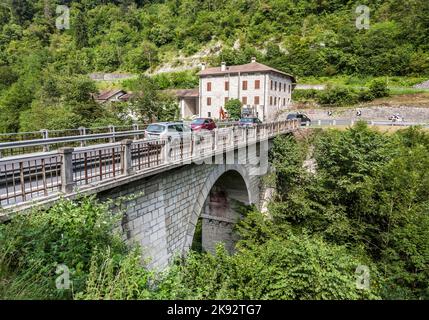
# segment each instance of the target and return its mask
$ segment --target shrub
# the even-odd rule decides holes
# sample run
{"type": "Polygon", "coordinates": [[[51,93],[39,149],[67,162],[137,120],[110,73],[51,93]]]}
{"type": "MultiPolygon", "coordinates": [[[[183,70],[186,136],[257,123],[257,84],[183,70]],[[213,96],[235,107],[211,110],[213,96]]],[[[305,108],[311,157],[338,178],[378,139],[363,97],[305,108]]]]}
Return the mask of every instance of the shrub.
{"type": "Polygon", "coordinates": [[[369,92],[376,98],[386,97],[389,96],[389,90],[385,81],[381,80],[374,80],[370,83],[369,88],[369,92]]]}
{"type": "Polygon", "coordinates": [[[351,105],[357,102],[357,97],[356,93],[349,89],[342,87],[332,87],[334,88],[329,88],[324,91],[318,95],[318,102],[322,105],[333,105],[337,106],[346,105],[351,105]]]}
{"type": "Polygon", "coordinates": [[[319,91],[313,89],[305,90],[299,89],[293,91],[292,96],[293,101],[299,101],[314,100],[318,98],[319,91]]]}
{"type": "Polygon", "coordinates": [[[226,103],[225,108],[228,113],[230,119],[236,119],[241,117],[241,109],[242,105],[240,100],[236,99],[231,99],[226,103]]]}
{"type": "Polygon", "coordinates": [[[368,102],[374,100],[375,98],[372,92],[367,90],[362,90],[358,93],[358,97],[357,98],[359,102],[368,102]]]}
{"type": "Polygon", "coordinates": [[[84,290],[87,276],[89,272],[93,253],[99,250],[110,248],[114,254],[126,254],[126,248],[119,236],[115,235],[112,231],[116,218],[109,212],[107,204],[100,204],[92,198],[84,198],[78,201],[62,200],[50,209],[46,211],[38,210],[30,214],[17,216],[8,224],[0,225],[0,277],[3,281],[3,286],[0,282],[0,293],[7,296],[2,298],[33,298],[40,299],[71,298],[72,292],[59,290],[55,288],[56,270],[58,265],[63,264],[67,266],[72,274],[73,292],[79,292],[84,290]]]}

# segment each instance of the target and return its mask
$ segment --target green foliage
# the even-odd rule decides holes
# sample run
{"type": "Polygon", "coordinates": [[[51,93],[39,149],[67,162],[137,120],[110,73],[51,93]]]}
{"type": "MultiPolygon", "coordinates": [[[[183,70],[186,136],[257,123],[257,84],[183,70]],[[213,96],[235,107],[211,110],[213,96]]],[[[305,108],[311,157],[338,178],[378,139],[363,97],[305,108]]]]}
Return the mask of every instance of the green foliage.
{"type": "Polygon", "coordinates": [[[185,72],[163,73],[154,76],[153,79],[157,85],[161,90],[174,88],[181,89],[194,88],[198,87],[199,83],[199,79],[195,71],[183,71],[185,72]]]}
{"type": "Polygon", "coordinates": [[[141,76],[138,81],[134,85],[135,91],[140,93],[132,102],[132,107],[138,115],[141,121],[147,121],[151,122],[158,121],[172,121],[178,119],[179,110],[176,99],[167,93],[160,91],[159,88],[153,79],[146,76],[141,76]]]}
{"type": "Polygon", "coordinates": [[[30,107],[26,111],[21,112],[19,121],[21,131],[36,131],[42,128],[47,129],[53,129],[76,128],[80,126],[92,126],[97,122],[102,123],[104,119],[114,120],[119,114],[102,107],[93,100],[92,94],[97,91],[94,82],[85,76],[47,76],[43,81],[30,107]]]}
{"type": "Polygon", "coordinates": [[[84,48],[84,47],[88,46],[88,32],[87,28],[85,12],[81,10],[79,10],[75,22],[75,43],[77,48],[80,49],[84,48]]]}
{"type": "MultiPolygon", "coordinates": [[[[65,1],[71,7],[71,30],[56,30],[53,3],[42,0],[9,0],[0,10],[0,131],[15,131],[37,127],[29,124],[31,116],[24,113],[35,105],[42,105],[37,93],[46,75],[72,77],[93,72],[129,72],[138,74],[169,65],[185,68],[201,60],[188,55],[204,56],[205,61],[216,65],[225,60],[228,65],[246,63],[254,56],[261,62],[300,77],[334,78],[351,80],[357,86],[366,86],[365,79],[372,77],[390,76],[389,83],[392,87],[401,82],[398,77],[412,76],[421,80],[429,75],[428,31],[428,4],[426,0],[416,0],[406,6],[399,6],[395,0],[371,4],[371,29],[358,31],[355,26],[355,6],[352,2],[336,1],[328,6],[327,2],[266,0],[262,2],[236,1],[207,1],[189,0],[179,2],[175,0],[159,1],[65,1]],[[28,119],[22,124],[20,119],[28,119]]],[[[334,88],[324,93],[311,92],[307,98],[295,93],[293,98],[314,100],[324,105],[344,105],[368,101],[386,93],[382,87],[357,92],[340,88],[344,83],[334,83],[334,88]]],[[[46,116],[52,119],[50,126],[85,124],[94,121],[93,117],[86,118],[87,111],[79,119],[71,106],[59,101],[56,109],[48,103],[46,116]]],[[[159,89],[196,87],[198,80],[194,71],[155,76],[159,89]]],[[[121,121],[122,115],[109,115],[99,120],[101,124],[108,120],[121,121]]],[[[407,80],[400,85],[412,85],[407,80]]]]}
{"type": "Polygon", "coordinates": [[[351,105],[357,102],[357,97],[355,93],[351,90],[347,88],[343,87],[336,87],[332,88],[329,88],[321,92],[318,96],[318,102],[323,105],[336,106],[351,105]]]}
{"type": "MultiPolygon", "coordinates": [[[[428,143],[428,134],[416,128],[411,128],[392,135],[386,135],[370,129],[363,123],[359,123],[354,127],[345,131],[328,130],[320,134],[315,143],[314,157],[317,162],[317,174],[308,176],[304,171],[293,184],[289,184],[288,196],[270,205],[274,229],[282,230],[281,225],[289,226],[297,232],[307,232],[322,237],[331,243],[348,246],[352,251],[364,253],[372,260],[380,274],[378,281],[380,296],[389,299],[428,299],[429,266],[428,205],[428,175],[429,170],[428,143]]],[[[282,184],[288,179],[284,177],[277,182],[279,194],[285,193],[282,184]]],[[[290,171],[296,168],[296,164],[291,164],[290,171]]],[[[287,163],[280,163],[280,170],[287,163]]]]}
{"type": "Polygon", "coordinates": [[[389,96],[389,90],[387,86],[386,82],[379,80],[375,80],[371,82],[369,88],[369,93],[376,98],[380,98],[389,96]]]}
{"type": "Polygon", "coordinates": [[[93,254],[98,250],[105,250],[109,249],[116,254],[126,254],[125,246],[119,236],[112,233],[112,228],[117,219],[108,209],[108,204],[100,204],[89,198],[84,198],[77,202],[65,200],[59,202],[53,207],[47,211],[37,210],[31,214],[16,216],[10,223],[0,225],[0,269],[2,281],[0,291],[4,298],[25,298],[38,299],[71,297],[72,292],[76,293],[84,290],[86,281],[90,268],[93,254]],[[57,290],[55,286],[56,269],[59,264],[65,264],[72,272],[73,292],[57,290]]]}
{"type": "Polygon", "coordinates": [[[281,238],[269,239],[261,244],[249,246],[245,249],[239,249],[235,255],[230,256],[222,246],[218,247],[215,255],[207,254],[200,255],[191,253],[180,266],[179,276],[180,284],[173,282],[173,286],[164,287],[163,291],[176,292],[175,298],[184,299],[243,299],[247,300],[268,299],[297,299],[301,300],[310,299],[349,299],[378,298],[372,291],[360,291],[356,289],[354,271],[361,260],[349,254],[344,247],[330,245],[320,239],[313,239],[306,236],[295,236],[290,233],[281,238]]]}
{"type": "Polygon", "coordinates": [[[242,103],[241,102],[239,99],[230,99],[225,105],[225,110],[227,111],[229,119],[239,119],[241,116],[242,103]]]}
{"type": "Polygon", "coordinates": [[[73,297],[78,300],[138,300],[154,298],[153,288],[150,287],[150,282],[155,280],[154,274],[141,265],[141,251],[136,249],[125,255],[114,254],[109,247],[103,251],[98,251],[92,255],[88,277],[85,290],[78,293],[73,297]]]}

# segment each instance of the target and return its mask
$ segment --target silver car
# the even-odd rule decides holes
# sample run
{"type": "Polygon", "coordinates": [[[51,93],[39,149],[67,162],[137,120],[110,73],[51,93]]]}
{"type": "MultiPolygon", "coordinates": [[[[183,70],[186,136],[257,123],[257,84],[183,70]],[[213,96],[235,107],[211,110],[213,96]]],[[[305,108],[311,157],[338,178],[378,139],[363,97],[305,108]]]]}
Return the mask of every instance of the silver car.
{"type": "Polygon", "coordinates": [[[181,137],[185,134],[191,134],[191,127],[187,125],[182,122],[161,122],[159,123],[153,123],[149,125],[145,131],[145,138],[151,139],[156,138],[161,138],[161,139],[165,138],[169,140],[176,137],[181,137]]]}

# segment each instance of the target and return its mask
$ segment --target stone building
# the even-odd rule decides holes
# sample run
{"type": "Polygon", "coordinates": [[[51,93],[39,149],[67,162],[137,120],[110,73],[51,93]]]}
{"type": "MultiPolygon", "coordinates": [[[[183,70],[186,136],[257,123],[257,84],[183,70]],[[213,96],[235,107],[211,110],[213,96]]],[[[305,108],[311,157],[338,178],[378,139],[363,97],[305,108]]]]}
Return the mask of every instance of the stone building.
{"type": "Polygon", "coordinates": [[[206,68],[203,63],[202,69],[199,73],[198,116],[203,117],[220,118],[220,112],[228,100],[233,99],[238,99],[242,102],[243,110],[258,117],[263,121],[269,121],[275,119],[280,110],[286,109],[290,106],[292,92],[296,84],[295,78],[291,75],[257,62],[253,57],[251,63],[242,65],[228,66],[224,63],[219,67],[206,68]]]}

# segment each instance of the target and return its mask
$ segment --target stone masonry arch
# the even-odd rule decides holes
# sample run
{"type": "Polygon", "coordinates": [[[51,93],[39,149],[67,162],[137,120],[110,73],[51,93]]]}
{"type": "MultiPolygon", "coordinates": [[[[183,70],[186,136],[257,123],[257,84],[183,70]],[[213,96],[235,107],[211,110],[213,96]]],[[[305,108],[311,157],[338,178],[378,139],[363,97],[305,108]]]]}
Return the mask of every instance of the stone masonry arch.
{"type": "Polygon", "coordinates": [[[244,182],[247,193],[246,201],[241,201],[248,205],[253,204],[257,204],[259,200],[258,197],[259,192],[252,185],[247,168],[243,165],[235,165],[218,165],[209,175],[199,193],[196,201],[189,217],[186,239],[183,249],[183,253],[186,253],[191,247],[194,237],[196,227],[198,220],[201,216],[208,199],[211,191],[220,178],[231,172],[239,173],[238,174],[244,182]]]}

